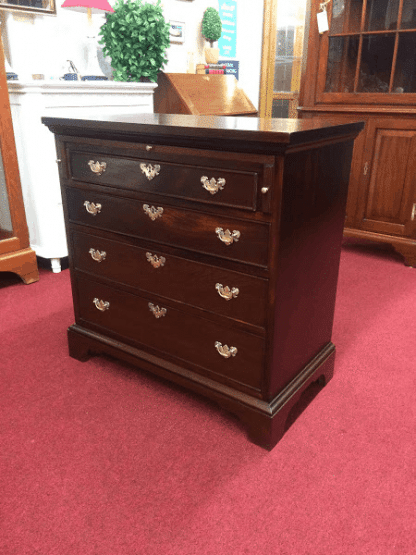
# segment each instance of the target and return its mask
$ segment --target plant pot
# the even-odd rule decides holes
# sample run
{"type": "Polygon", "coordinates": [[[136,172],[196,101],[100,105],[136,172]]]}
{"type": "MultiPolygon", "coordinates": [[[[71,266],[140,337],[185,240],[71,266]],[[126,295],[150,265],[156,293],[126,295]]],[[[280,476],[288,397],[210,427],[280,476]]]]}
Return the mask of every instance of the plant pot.
{"type": "Polygon", "coordinates": [[[219,48],[217,48],[205,47],[204,51],[206,63],[209,64],[214,64],[218,63],[219,57],[219,48]]]}

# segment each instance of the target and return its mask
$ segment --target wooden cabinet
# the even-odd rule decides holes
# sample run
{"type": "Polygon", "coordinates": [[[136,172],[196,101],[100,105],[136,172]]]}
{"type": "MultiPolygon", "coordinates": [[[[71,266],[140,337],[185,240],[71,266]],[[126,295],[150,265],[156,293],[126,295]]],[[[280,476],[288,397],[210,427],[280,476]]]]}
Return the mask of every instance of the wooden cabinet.
{"type": "Polygon", "coordinates": [[[329,121],[365,121],[365,128],[355,145],[350,181],[345,235],[389,243],[404,256],[406,264],[416,266],[416,238],[415,234],[416,198],[415,160],[416,154],[415,130],[416,102],[416,19],[412,0],[348,0],[340,2],[335,0],[329,4],[330,31],[319,36],[316,19],[320,1],[312,1],[307,66],[302,86],[300,114],[302,118],[314,118],[329,121]]]}
{"type": "Polygon", "coordinates": [[[42,121],[55,133],[69,249],[70,266],[76,323],[68,329],[70,355],[84,361],[92,354],[106,353],[121,358],[213,399],[240,417],[254,442],[271,449],[283,435],[288,414],[310,382],[329,380],[333,374],[335,349],[331,337],[340,252],[353,141],[363,124],[334,125],[303,121],[155,114],[147,115],[73,119],[46,117],[42,121]]]}
{"type": "Polygon", "coordinates": [[[215,75],[187,74],[175,73],[167,74],[160,72],[158,76],[158,86],[154,94],[154,113],[203,115],[238,116],[257,116],[257,110],[245,93],[239,86],[237,79],[232,75],[215,75]]]}
{"type": "Polygon", "coordinates": [[[39,277],[35,252],[29,247],[29,237],[21,189],[10,109],[4,65],[4,60],[1,39],[0,42],[0,272],[12,272],[18,274],[26,284],[38,281],[39,277]]]}

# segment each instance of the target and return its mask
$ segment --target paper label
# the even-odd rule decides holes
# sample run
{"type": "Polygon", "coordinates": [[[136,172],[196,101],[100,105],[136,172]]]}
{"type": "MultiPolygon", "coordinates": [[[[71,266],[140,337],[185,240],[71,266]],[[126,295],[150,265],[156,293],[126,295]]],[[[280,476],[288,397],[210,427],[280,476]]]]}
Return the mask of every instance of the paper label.
{"type": "Polygon", "coordinates": [[[322,11],[317,14],[318,30],[320,34],[321,34],[329,30],[328,19],[326,10],[322,11]]]}

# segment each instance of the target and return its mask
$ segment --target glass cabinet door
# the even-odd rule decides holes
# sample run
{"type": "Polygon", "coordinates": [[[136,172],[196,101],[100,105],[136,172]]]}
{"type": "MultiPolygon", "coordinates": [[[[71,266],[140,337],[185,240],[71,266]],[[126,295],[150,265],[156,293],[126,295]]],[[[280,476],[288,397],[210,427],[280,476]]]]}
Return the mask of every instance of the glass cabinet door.
{"type": "Polygon", "coordinates": [[[321,88],[323,93],[337,94],[352,93],[359,94],[359,101],[366,101],[365,96],[369,93],[389,94],[395,102],[394,96],[416,92],[416,0],[333,0],[332,5],[329,35],[327,39],[326,72],[321,88]]]}
{"type": "Polygon", "coordinates": [[[0,148],[0,241],[7,238],[12,237],[13,233],[11,217],[7,191],[5,174],[4,170],[2,154],[0,148]]]}

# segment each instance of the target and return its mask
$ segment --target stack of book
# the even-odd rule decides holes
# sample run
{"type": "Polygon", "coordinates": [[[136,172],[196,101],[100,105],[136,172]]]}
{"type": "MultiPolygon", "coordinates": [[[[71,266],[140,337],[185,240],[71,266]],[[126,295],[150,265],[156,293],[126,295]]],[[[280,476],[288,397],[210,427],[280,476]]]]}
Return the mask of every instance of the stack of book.
{"type": "Polygon", "coordinates": [[[226,65],[222,64],[206,64],[205,67],[205,74],[225,74],[226,65]]]}
{"type": "Polygon", "coordinates": [[[199,74],[225,74],[225,70],[226,68],[225,64],[197,64],[196,68],[196,72],[199,74]]]}

